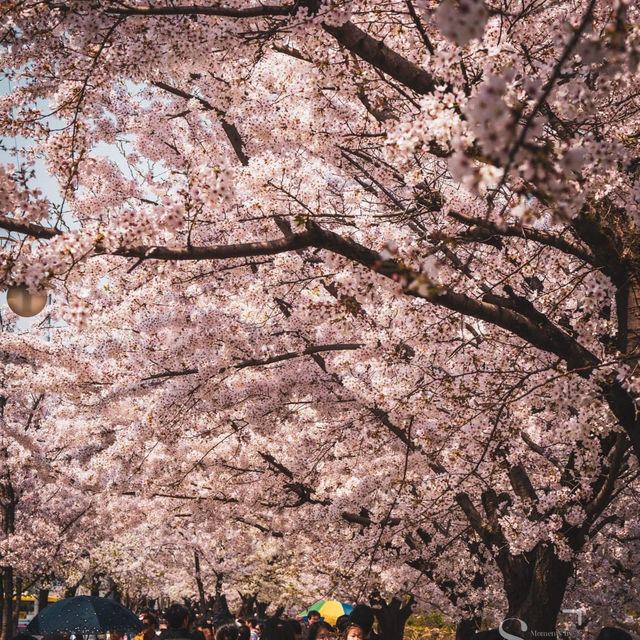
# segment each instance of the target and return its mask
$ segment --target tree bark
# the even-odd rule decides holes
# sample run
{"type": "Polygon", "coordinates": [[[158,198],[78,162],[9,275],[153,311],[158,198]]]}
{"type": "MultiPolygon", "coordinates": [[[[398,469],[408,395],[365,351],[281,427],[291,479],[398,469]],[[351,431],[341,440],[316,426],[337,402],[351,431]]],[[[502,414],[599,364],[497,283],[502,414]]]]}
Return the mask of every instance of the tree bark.
{"type": "Polygon", "coordinates": [[[17,632],[21,602],[23,586],[22,579],[19,578],[15,580],[15,601],[13,602],[12,615],[12,635],[17,632]]]}
{"type": "Polygon", "coordinates": [[[505,590],[509,606],[507,618],[518,618],[527,624],[527,637],[536,637],[535,632],[543,632],[555,631],[558,616],[560,612],[568,579],[573,569],[573,563],[562,561],[557,557],[551,544],[540,543],[530,552],[516,556],[509,556],[498,563],[503,573],[505,590]]]}
{"type": "Polygon", "coordinates": [[[2,612],[2,623],[0,629],[0,640],[11,640],[13,636],[13,613],[12,608],[13,586],[13,568],[5,565],[2,569],[2,589],[3,593],[2,612]]]}
{"type": "Polygon", "coordinates": [[[456,627],[456,631],[455,640],[472,640],[477,632],[481,630],[482,621],[481,618],[466,618],[459,621],[456,627]]]}
{"type": "Polygon", "coordinates": [[[389,603],[375,590],[370,597],[370,601],[379,626],[379,632],[383,640],[403,640],[405,625],[412,612],[413,607],[415,603],[413,596],[406,597],[403,601],[394,596],[389,603]]]}
{"type": "Polygon", "coordinates": [[[201,574],[200,560],[198,552],[194,551],[195,578],[199,597],[200,610],[203,615],[206,608],[206,596],[201,574]]]}
{"type": "Polygon", "coordinates": [[[80,585],[82,580],[77,583],[66,587],[64,593],[64,598],[67,598],[75,596],[78,588],[80,585]]]}
{"type": "Polygon", "coordinates": [[[90,595],[93,596],[100,596],[101,576],[94,576],[92,579],[90,590],[90,595]]]}
{"type": "Polygon", "coordinates": [[[258,618],[262,619],[267,617],[266,612],[271,602],[262,602],[256,599],[256,613],[258,618]]]}
{"type": "Polygon", "coordinates": [[[633,276],[618,288],[616,300],[618,319],[618,347],[620,351],[631,358],[630,364],[632,368],[636,367],[640,358],[640,278],[633,276]]]}
{"type": "Polygon", "coordinates": [[[38,612],[42,611],[42,610],[48,606],[49,602],[48,603],[49,589],[47,588],[40,588],[38,592],[38,612]]]}
{"type": "Polygon", "coordinates": [[[113,579],[114,578],[109,578],[109,584],[110,582],[109,590],[105,596],[111,598],[117,602],[120,603],[122,599],[122,594],[121,590],[119,586],[113,579]]]}
{"type": "Polygon", "coordinates": [[[253,618],[255,611],[255,606],[257,598],[257,594],[245,594],[238,592],[241,599],[242,604],[240,609],[239,616],[245,618],[253,618]]]}
{"type": "MultiPolygon", "coordinates": [[[[14,591],[13,574],[13,567],[6,565],[0,565],[2,588],[2,614],[0,626],[0,640],[11,640],[13,636],[13,616],[12,599],[14,591]]],[[[8,469],[0,485],[0,512],[2,528],[2,532],[5,538],[15,533],[15,520],[17,501],[8,469]]],[[[3,395],[0,399],[0,415],[3,414],[6,399],[3,395]]],[[[6,447],[1,451],[6,465],[9,457],[8,450],[6,447]]]]}

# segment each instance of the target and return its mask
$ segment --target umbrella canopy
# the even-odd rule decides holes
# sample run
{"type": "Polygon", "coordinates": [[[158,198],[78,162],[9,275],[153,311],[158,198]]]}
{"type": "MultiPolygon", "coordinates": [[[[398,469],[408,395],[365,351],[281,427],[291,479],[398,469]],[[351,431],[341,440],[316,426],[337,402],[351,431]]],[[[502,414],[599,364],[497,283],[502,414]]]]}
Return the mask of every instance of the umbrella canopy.
{"type": "Polygon", "coordinates": [[[27,625],[27,631],[35,635],[44,635],[69,632],[102,633],[109,631],[140,631],[143,625],[136,615],[124,606],[112,599],[93,596],[76,596],[61,600],[46,607],[27,625]]]}
{"type": "Polygon", "coordinates": [[[312,604],[309,608],[298,614],[298,618],[306,619],[310,611],[317,611],[323,619],[331,625],[335,625],[338,618],[343,615],[349,615],[353,609],[353,606],[336,600],[322,600],[312,604]]]}

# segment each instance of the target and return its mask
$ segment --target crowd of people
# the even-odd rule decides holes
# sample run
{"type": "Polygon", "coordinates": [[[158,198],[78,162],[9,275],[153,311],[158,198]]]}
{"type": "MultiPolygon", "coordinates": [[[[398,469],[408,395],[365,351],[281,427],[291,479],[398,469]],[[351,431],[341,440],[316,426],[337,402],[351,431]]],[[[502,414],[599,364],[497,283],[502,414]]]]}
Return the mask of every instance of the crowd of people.
{"type": "MultiPolygon", "coordinates": [[[[199,617],[184,605],[175,603],[165,610],[163,618],[159,618],[154,611],[144,611],[139,615],[144,629],[132,640],[339,640],[375,640],[373,629],[375,616],[372,609],[366,605],[356,605],[350,615],[340,616],[334,626],[323,620],[317,611],[309,611],[306,624],[296,619],[272,618],[265,620],[235,618],[230,615],[219,615],[213,618],[199,617]]],[[[117,632],[111,632],[108,640],[124,640],[123,636],[117,632]]]]}
{"type": "MultiPolygon", "coordinates": [[[[306,621],[276,617],[265,620],[234,618],[231,614],[218,616],[211,618],[199,617],[191,610],[180,604],[173,604],[164,613],[164,619],[159,619],[153,611],[145,611],[139,616],[145,628],[132,640],[384,640],[374,630],[375,615],[372,608],[366,605],[356,605],[350,615],[342,615],[333,626],[323,619],[318,611],[309,611],[306,621]]],[[[612,627],[604,627],[600,631],[596,640],[633,640],[628,632],[612,627]]],[[[506,636],[496,629],[476,633],[477,640],[503,640],[506,636]]],[[[118,634],[110,634],[109,640],[125,640],[118,634]]]]}

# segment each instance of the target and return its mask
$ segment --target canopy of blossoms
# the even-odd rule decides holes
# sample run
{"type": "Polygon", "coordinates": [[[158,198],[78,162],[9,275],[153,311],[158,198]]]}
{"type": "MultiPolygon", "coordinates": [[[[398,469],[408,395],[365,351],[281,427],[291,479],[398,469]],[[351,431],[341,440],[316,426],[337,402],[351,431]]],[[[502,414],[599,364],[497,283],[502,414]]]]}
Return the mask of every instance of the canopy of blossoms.
{"type": "Polygon", "coordinates": [[[25,332],[8,309],[3,311],[2,523],[1,563],[13,582],[61,575],[70,582],[101,572],[133,592],[158,595],[194,588],[195,556],[209,590],[220,576],[248,592],[268,584],[273,601],[337,594],[356,601],[377,587],[386,595],[411,594],[426,608],[439,608],[466,630],[516,615],[540,631],[576,625],[561,609],[584,610],[589,635],[600,621],[622,624],[638,607],[640,421],[638,417],[640,157],[639,77],[640,13],[636,2],[617,0],[456,0],[248,2],[27,0],[2,3],[2,67],[14,88],[0,99],[0,125],[5,143],[24,144],[19,164],[0,171],[0,276],[4,284],[52,293],[47,322],[25,332]],[[31,168],[42,162],[59,184],[59,198],[40,192],[31,168]]]}

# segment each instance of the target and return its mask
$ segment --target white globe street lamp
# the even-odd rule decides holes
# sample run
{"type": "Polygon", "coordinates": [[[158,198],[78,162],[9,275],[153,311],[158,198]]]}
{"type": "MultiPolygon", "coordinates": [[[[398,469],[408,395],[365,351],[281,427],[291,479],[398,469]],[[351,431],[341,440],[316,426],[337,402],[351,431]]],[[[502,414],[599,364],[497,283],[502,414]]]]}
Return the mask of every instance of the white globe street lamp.
{"type": "Polygon", "coordinates": [[[26,286],[20,285],[10,287],[7,292],[7,303],[11,310],[18,315],[24,317],[33,317],[42,311],[47,302],[48,297],[46,293],[31,294],[26,286]]]}

